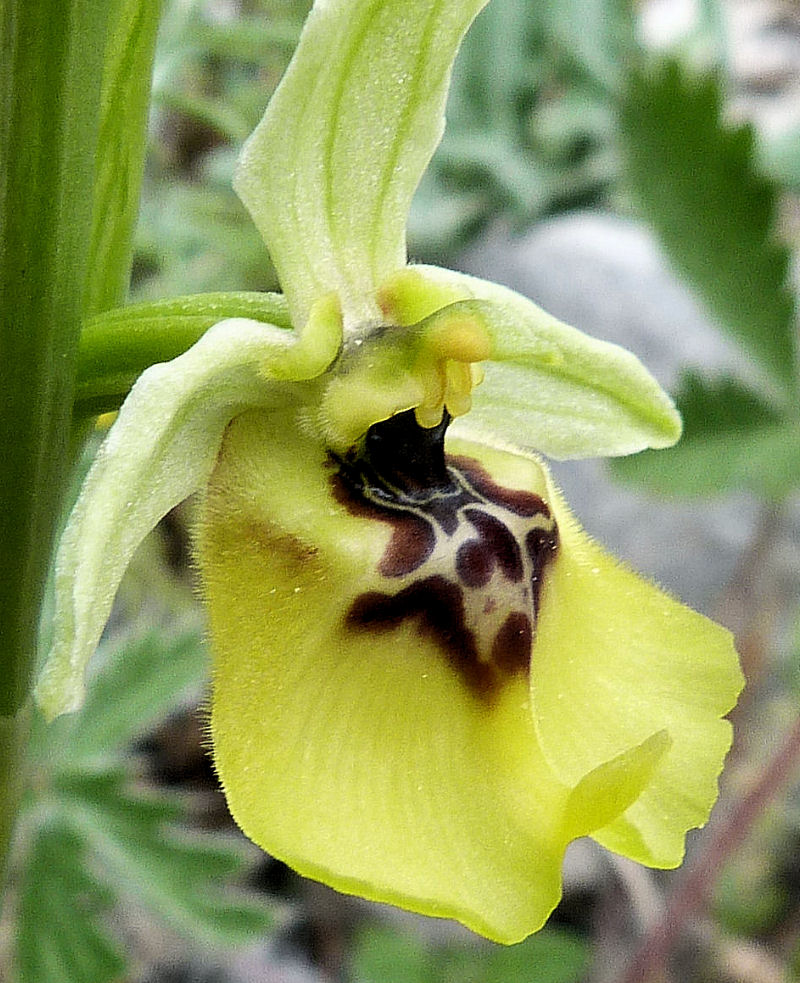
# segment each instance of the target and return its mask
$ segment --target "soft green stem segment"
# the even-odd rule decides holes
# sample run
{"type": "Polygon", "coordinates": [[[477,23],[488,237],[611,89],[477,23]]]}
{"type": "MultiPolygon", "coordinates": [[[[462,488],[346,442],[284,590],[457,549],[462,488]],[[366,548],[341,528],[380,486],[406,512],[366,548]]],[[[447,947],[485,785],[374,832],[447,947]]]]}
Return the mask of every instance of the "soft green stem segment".
{"type": "Polygon", "coordinates": [[[151,42],[159,4],[128,0],[3,0],[0,9],[0,248],[0,363],[3,367],[3,397],[0,438],[4,459],[0,475],[0,738],[0,868],[1,872],[16,805],[9,785],[19,783],[25,737],[24,708],[29,690],[41,601],[68,454],[75,360],[80,326],[87,300],[95,311],[120,296],[127,282],[128,246],[144,141],[143,128],[148,82],[139,80],[123,99],[120,80],[149,64],[144,45],[122,27],[140,7],[149,27],[138,31],[151,42]],[[125,215],[123,235],[113,234],[114,248],[106,248],[92,231],[104,226],[108,232],[125,215]],[[125,189],[112,195],[99,179],[112,168],[125,189]],[[120,119],[121,106],[138,105],[139,132],[133,125],[133,115],[120,119]],[[113,166],[104,154],[112,129],[117,136],[113,166]],[[104,143],[98,153],[101,119],[105,119],[104,143]]]}
{"type": "Polygon", "coordinates": [[[0,121],[3,152],[0,175],[0,307],[3,319],[0,340],[4,397],[0,436],[5,461],[0,478],[0,535],[4,567],[0,584],[1,639],[0,714],[12,714],[23,701],[28,689],[40,601],[62,480],[72,395],[72,366],[78,338],[91,218],[93,177],[106,20],[110,5],[89,0],[8,0],[3,4],[0,121]]]}
{"type": "Polygon", "coordinates": [[[152,364],[168,361],[184,353],[214,324],[225,319],[239,317],[268,323],[289,329],[290,325],[287,305],[282,295],[268,293],[234,292],[201,294],[133,305],[107,311],[90,319],[84,324],[79,344],[75,398],[76,416],[84,417],[118,409],[138,377],[152,364]]]}
{"type": "MultiPolygon", "coordinates": [[[[30,721],[30,703],[28,709],[18,711],[14,716],[0,717],[0,786],[2,797],[0,804],[0,858],[4,858],[7,852],[14,826],[16,810],[23,788],[23,778],[24,772],[22,766],[30,721]]],[[[0,893],[0,910],[2,910],[2,893],[0,893]]],[[[0,888],[2,887],[2,873],[0,873],[0,888]]],[[[0,872],[3,868],[0,861],[0,872]]]]}
{"type": "Polygon", "coordinates": [[[0,475],[0,537],[2,565],[0,580],[0,780],[0,867],[2,871],[16,807],[14,791],[20,774],[24,739],[23,705],[28,691],[35,648],[38,616],[63,477],[72,394],[72,368],[79,330],[91,215],[92,187],[105,22],[108,5],[88,0],[6,0],[2,7],[2,71],[0,75],[0,251],[0,362],[3,366],[3,403],[0,431],[4,460],[0,475]]]}

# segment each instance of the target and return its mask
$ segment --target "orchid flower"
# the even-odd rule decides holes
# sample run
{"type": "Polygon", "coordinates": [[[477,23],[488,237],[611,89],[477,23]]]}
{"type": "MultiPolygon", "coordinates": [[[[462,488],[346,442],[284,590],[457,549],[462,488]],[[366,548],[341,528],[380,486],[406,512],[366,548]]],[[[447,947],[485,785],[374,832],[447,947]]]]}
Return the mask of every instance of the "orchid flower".
{"type": "Polygon", "coordinates": [[[138,544],[168,510],[193,493],[200,493],[193,545],[210,622],[213,659],[210,734],[214,760],[233,817],[249,838],[302,873],[347,892],[459,921],[495,940],[514,943],[542,926],[561,895],[561,861],[568,842],[582,835],[649,866],[674,867],[682,861],[685,832],[707,820],[732,732],[726,719],[743,682],[730,635],[612,559],[580,529],[537,453],[560,459],[622,454],[674,444],[681,422],[669,398],[632,354],[566,326],[507,288],[444,269],[406,264],[405,225],[413,193],[441,136],[450,70],[462,36],[486,0],[317,0],[287,72],[241,156],[234,184],[270,250],[284,291],[280,324],[235,317],[217,323],[183,355],[147,369],[135,384],[95,461],[64,532],[56,563],[55,641],[37,693],[49,717],[81,705],[84,669],[99,640],[122,575],[138,544]]]}

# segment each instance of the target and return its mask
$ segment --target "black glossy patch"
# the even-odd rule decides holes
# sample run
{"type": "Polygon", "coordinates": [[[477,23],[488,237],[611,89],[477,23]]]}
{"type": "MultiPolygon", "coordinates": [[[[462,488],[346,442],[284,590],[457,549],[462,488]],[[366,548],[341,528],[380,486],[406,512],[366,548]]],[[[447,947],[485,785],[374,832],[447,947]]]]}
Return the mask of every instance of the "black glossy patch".
{"type": "Polygon", "coordinates": [[[398,493],[407,500],[418,497],[427,502],[432,491],[444,491],[455,490],[452,478],[446,466],[444,452],[444,437],[451,418],[445,411],[439,425],[432,428],[423,428],[417,424],[414,411],[410,410],[399,414],[369,428],[362,445],[349,460],[356,460],[366,479],[372,479],[373,488],[385,487],[391,494],[398,493]]]}

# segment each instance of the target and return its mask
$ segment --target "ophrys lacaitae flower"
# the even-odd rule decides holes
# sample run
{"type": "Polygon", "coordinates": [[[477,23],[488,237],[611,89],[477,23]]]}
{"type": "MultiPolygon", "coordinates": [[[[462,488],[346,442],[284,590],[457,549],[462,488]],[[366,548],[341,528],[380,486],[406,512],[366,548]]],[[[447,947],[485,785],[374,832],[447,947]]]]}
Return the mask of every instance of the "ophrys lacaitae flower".
{"type": "Polygon", "coordinates": [[[412,194],[440,136],[449,71],[458,43],[483,0],[326,0],[315,5],[292,64],[243,154],[236,186],[269,246],[285,292],[280,325],[239,318],[221,321],[179,359],[148,369],[132,390],[88,477],[63,537],[57,567],[58,611],[53,655],[39,685],[39,701],[50,714],[79,705],[83,667],[97,644],[120,578],[137,544],[167,510],[193,492],[200,491],[195,541],[214,654],[210,727],[214,758],[233,816],[250,838],[300,871],[347,891],[459,920],[494,939],[514,942],[542,925],[560,895],[560,864],[567,842],[583,834],[648,865],[673,867],[682,860],[684,833],[707,819],[731,731],[724,719],[742,684],[729,634],[615,562],[578,527],[536,451],[558,458],[622,454],[675,442],[681,426],[670,400],[633,355],[558,323],[526,299],[497,285],[442,269],[407,265],[404,227],[412,194]]]}

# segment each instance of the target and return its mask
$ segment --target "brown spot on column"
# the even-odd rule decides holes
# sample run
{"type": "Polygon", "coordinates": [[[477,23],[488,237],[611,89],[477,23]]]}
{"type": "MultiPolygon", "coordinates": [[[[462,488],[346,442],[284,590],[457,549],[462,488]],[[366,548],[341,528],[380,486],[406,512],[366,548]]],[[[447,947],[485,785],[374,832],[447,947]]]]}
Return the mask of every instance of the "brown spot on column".
{"type": "Polygon", "coordinates": [[[521,612],[512,612],[506,619],[496,635],[492,648],[491,657],[492,662],[502,671],[508,673],[527,672],[529,668],[532,646],[532,629],[531,622],[527,615],[521,612]]]}
{"type": "Polygon", "coordinates": [[[419,516],[410,513],[405,515],[401,514],[377,516],[393,525],[392,538],[378,566],[379,572],[386,577],[402,577],[415,571],[426,561],[433,551],[436,541],[435,533],[430,523],[419,516]]]}

